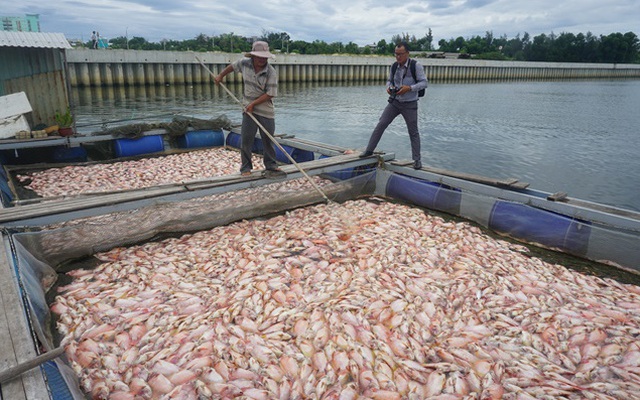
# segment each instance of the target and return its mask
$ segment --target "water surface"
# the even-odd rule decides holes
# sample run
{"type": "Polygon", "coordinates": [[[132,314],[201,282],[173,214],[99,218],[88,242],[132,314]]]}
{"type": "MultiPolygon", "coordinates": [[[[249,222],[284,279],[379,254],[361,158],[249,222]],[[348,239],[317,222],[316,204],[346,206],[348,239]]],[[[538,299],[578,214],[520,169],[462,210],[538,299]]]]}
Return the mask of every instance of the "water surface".
{"type": "MultiPolygon", "coordinates": [[[[551,192],[567,192],[569,196],[640,211],[640,133],[640,117],[636,108],[640,101],[640,80],[617,80],[613,81],[586,81],[431,84],[420,101],[419,122],[421,131],[423,164],[430,166],[502,179],[515,178],[531,184],[531,188],[551,192]]],[[[276,132],[362,150],[388,98],[381,84],[286,83],[281,85],[276,104],[276,132]]],[[[109,121],[150,117],[165,118],[172,114],[209,118],[225,115],[235,124],[241,121],[240,107],[221,89],[207,84],[192,86],[171,86],[73,89],[73,97],[81,133],[86,133],[113,126],[109,121]]],[[[395,153],[398,159],[410,159],[410,145],[403,120],[399,117],[385,132],[378,149],[395,153]]],[[[229,88],[240,98],[240,85],[234,85],[229,88]]]]}

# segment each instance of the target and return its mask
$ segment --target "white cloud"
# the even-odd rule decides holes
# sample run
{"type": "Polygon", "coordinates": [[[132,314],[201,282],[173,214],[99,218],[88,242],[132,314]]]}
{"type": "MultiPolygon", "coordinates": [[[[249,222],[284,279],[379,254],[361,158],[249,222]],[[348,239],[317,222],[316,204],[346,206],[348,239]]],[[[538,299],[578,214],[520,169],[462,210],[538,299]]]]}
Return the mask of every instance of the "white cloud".
{"type": "Polygon", "coordinates": [[[351,41],[361,45],[389,39],[394,35],[406,33],[422,38],[431,27],[435,44],[441,39],[461,37],[484,36],[489,30],[496,37],[504,35],[510,38],[526,32],[533,35],[568,32],[601,35],[638,30],[637,18],[639,9],[636,0],[616,0],[609,2],[590,0],[542,0],[537,2],[505,0],[424,0],[399,3],[377,0],[328,1],[296,0],[266,0],[262,2],[239,0],[224,3],[205,1],[96,0],[91,2],[61,0],[47,5],[35,0],[25,0],[4,4],[0,13],[4,16],[17,16],[34,13],[40,14],[42,31],[64,33],[67,37],[88,40],[92,30],[98,30],[103,37],[138,36],[154,42],[164,39],[183,40],[193,38],[202,33],[213,35],[232,32],[247,37],[261,35],[263,30],[289,33],[292,40],[339,42],[347,43],[351,41]]]}

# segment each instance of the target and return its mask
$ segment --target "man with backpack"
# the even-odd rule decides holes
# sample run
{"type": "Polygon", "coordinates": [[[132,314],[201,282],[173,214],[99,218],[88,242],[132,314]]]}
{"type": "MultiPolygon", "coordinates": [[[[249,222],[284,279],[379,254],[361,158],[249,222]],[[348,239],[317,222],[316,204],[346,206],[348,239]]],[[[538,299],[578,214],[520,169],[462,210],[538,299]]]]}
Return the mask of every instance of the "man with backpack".
{"type": "Polygon", "coordinates": [[[409,58],[409,48],[407,43],[403,41],[397,44],[395,51],[396,62],[392,65],[387,85],[387,92],[389,96],[389,103],[385,108],[377,124],[372,133],[365,151],[359,157],[367,157],[372,155],[385,130],[398,115],[402,115],[406,123],[410,139],[414,169],[422,169],[420,146],[420,140],[418,126],[418,99],[423,96],[428,83],[423,67],[418,61],[409,58]]]}

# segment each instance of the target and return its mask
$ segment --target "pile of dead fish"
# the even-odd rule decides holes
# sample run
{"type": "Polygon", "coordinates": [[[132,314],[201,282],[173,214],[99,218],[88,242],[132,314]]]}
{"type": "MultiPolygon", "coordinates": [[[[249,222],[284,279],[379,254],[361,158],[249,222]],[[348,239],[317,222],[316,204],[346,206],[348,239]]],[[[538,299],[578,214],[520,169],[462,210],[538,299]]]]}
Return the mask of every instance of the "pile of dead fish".
{"type": "MultiPolygon", "coordinates": [[[[145,188],[164,184],[177,183],[233,174],[239,172],[240,162],[240,153],[222,148],[206,149],[164,156],[117,162],[86,165],[74,165],[58,168],[50,168],[45,170],[16,176],[19,182],[26,183],[25,188],[32,190],[41,197],[68,196],[77,194],[103,192],[145,188]]],[[[258,156],[254,156],[253,161],[254,168],[259,169],[263,168],[262,159],[258,156]]]]}
{"type": "MultiPolygon", "coordinates": [[[[256,199],[265,199],[289,194],[315,190],[310,181],[317,187],[322,188],[327,187],[333,181],[317,176],[310,176],[309,179],[303,178],[282,181],[278,181],[265,185],[215,194],[182,201],[180,203],[180,207],[175,207],[170,203],[157,204],[153,205],[155,212],[159,212],[176,220],[190,218],[190,211],[199,207],[208,207],[212,209],[224,203],[231,204],[236,207],[243,205],[256,205],[256,199]]],[[[123,224],[131,224],[140,213],[140,209],[131,211],[120,211],[107,214],[70,220],[44,226],[43,229],[56,229],[65,227],[94,225],[102,227],[107,226],[113,227],[123,224]]],[[[137,221],[138,226],[150,221],[137,221]]]]}
{"type": "Polygon", "coordinates": [[[92,270],[74,270],[72,283],[60,288],[52,309],[57,315],[68,360],[80,378],[81,386],[93,399],[206,398],[283,399],[500,399],[637,399],[640,387],[640,288],[610,280],[584,275],[530,256],[524,247],[492,238],[469,224],[449,222],[418,209],[386,202],[360,200],[298,209],[270,219],[245,221],[169,240],[113,250],[97,255],[104,263],[92,270]]]}

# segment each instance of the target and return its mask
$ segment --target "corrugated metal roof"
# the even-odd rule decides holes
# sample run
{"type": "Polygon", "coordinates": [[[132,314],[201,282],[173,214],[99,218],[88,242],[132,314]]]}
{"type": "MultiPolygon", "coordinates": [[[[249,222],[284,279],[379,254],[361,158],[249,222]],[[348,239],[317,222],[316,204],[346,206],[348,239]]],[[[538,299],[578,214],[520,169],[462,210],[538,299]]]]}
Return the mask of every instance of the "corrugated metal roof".
{"type": "Polygon", "coordinates": [[[0,31],[0,47],[17,47],[40,48],[70,49],[72,48],[63,33],[28,32],[20,32],[0,31]]]}

